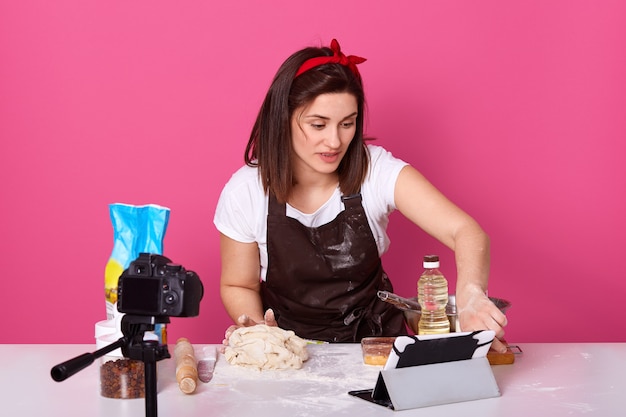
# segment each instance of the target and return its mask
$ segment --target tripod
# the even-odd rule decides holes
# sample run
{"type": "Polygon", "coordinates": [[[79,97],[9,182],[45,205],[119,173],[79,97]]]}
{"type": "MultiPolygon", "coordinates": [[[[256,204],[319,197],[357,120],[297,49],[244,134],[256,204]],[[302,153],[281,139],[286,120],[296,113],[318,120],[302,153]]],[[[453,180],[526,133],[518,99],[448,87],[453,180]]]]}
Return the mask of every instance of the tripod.
{"type": "Polygon", "coordinates": [[[145,331],[154,331],[155,325],[169,323],[169,316],[146,316],[125,314],[122,318],[121,325],[123,336],[115,342],[91,353],[85,353],[51,368],[51,378],[59,383],[90,365],[97,359],[116,349],[121,348],[124,357],[142,361],[144,365],[145,393],[145,417],[157,417],[157,377],[156,362],[171,357],[166,345],[160,345],[158,341],[152,340],[143,340],[145,331]]]}

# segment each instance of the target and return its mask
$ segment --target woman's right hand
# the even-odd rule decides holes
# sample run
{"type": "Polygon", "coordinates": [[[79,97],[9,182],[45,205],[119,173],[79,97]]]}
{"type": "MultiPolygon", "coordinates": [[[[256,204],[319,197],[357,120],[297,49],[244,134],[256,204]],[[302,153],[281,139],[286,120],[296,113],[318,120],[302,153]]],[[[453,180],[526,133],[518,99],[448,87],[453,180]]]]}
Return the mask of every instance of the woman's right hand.
{"type": "Polygon", "coordinates": [[[277,326],[277,324],[274,313],[272,309],[268,309],[265,313],[263,322],[257,322],[248,316],[244,314],[240,316],[237,320],[237,324],[229,326],[225,332],[223,343],[224,346],[228,346],[230,337],[235,330],[241,327],[249,327],[254,326],[260,324],[264,324],[270,326],[277,326]]]}

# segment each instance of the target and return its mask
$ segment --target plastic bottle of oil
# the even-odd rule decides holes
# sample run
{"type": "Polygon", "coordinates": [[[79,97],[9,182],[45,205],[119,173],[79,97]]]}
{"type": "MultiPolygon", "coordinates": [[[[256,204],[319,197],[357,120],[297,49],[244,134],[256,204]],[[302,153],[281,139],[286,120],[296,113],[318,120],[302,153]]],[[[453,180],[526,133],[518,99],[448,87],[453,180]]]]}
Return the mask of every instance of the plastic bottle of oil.
{"type": "Polygon", "coordinates": [[[431,334],[450,333],[450,323],[446,314],[446,308],[448,301],[448,284],[446,279],[439,270],[440,263],[438,255],[426,255],[423,260],[423,264],[424,270],[418,281],[417,287],[418,299],[421,309],[421,315],[418,326],[418,334],[422,335],[431,334]]]}

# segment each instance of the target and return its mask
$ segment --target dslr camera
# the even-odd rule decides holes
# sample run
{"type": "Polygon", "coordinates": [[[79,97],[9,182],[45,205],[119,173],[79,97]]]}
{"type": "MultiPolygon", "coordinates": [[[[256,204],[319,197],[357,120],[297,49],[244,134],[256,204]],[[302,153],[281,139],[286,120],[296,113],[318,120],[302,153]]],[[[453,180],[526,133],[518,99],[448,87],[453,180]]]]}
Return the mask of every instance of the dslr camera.
{"type": "Polygon", "coordinates": [[[173,263],[166,256],[146,253],[141,253],[119,277],[118,286],[118,298],[117,307],[120,312],[130,314],[148,316],[160,316],[191,317],[198,316],[200,302],[203,296],[203,286],[198,276],[195,272],[187,270],[181,265],[173,263]]]}

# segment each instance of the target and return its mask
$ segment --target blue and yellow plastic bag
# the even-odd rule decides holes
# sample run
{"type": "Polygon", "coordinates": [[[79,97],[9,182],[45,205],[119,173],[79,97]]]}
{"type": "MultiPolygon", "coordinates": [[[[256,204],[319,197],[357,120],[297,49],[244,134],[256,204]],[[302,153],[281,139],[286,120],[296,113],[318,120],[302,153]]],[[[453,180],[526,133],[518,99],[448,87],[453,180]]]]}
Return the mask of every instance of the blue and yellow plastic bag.
{"type": "Polygon", "coordinates": [[[105,269],[105,292],[107,319],[111,320],[122,314],[117,311],[117,296],[118,278],[142,252],[163,255],[163,241],[169,220],[170,210],[171,209],[153,204],[137,206],[128,204],[114,203],[109,206],[110,216],[114,231],[114,243],[112,253],[105,269]]]}

